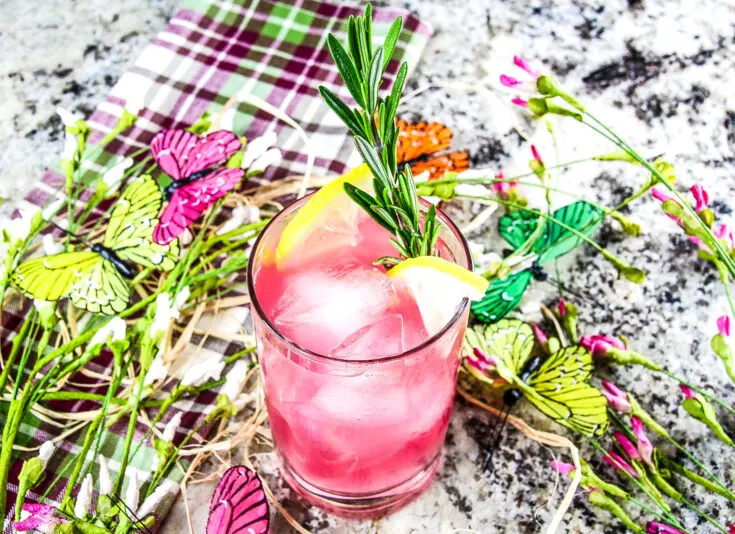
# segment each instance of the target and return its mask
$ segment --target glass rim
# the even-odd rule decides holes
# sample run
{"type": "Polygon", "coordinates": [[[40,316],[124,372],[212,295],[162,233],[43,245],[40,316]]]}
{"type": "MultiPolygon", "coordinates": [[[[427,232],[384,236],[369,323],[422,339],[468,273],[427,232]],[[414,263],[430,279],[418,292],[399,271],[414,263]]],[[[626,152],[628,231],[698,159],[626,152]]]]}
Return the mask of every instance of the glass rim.
{"type": "MultiPolygon", "coordinates": [[[[251,250],[247,270],[247,284],[251,305],[268,330],[272,333],[291,350],[319,362],[325,362],[346,365],[356,365],[361,366],[393,361],[408,357],[428,347],[441,338],[460,320],[469,306],[469,298],[464,298],[451,318],[440,330],[418,345],[400,353],[364,360],[347,360],[333,357],[312,351],[301,346],[296,342],[285,335],[274,325],[264,312],[258,300],[254,286],[253,268],[255,263],[254,259],[263,238],[271,227],[296,206],[303,203],[315,193],[310,193],[290,204],[273,217],[266,225],[258,236],[251,250]]],[[[474,271],[471,253],[465,237],[449,217],[437,208],[437,216],[446,227],[458,238],[460,246],[465,251],[467,266],[470,271],[474,271]]],[[[419,201],[425,206],[430,205],[428,201],[420,198],[419,201]]]]}

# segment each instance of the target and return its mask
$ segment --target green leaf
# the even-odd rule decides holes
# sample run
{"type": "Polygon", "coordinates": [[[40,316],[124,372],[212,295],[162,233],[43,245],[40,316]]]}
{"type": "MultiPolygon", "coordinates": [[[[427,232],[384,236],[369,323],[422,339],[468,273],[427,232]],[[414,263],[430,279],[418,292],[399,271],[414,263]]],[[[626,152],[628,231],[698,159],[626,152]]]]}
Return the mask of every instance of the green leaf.
{"type": "Polygon", "coordinates": [[[391,123],[392,123],[396,113],[400,98],[407,75],[407,71],[408,67],[405,61],[400,67],[392,88],[390,98],[390,107],[388,107],[388,113],[387,115],[391,123]]]}
{"type": "Polygon", "coordinates": [[[390,189],[392,185],[391,180],[387,173],[385,168],[375,148],[365,140],[361,138],[355,138],[355,144],[358,151],[367,165],[371,170],[374,176],[381,180],[386,188],[390,189]]]}
{"type": "Polygon", "coordinates": [[[584,201],[577,201],[555,211],[552,215],[553,219],[546,222],[543,240],[538,241],[543,243],[543,249],[534,246],[535,251],[540,251],[539,258],[540,263],[555,259],[569,252],[582,243],[582,238],[567,228],[572,228],[584,235],[589,236],[601,225],[603,211],[589,203],[584,201]]]}
{"type": "Polygon", "coordinates": [[[360,61],[359,45],[356,20],[354,16],[350,14],[348,21],[348,29],[347,31],[349,52],[358,71],[362,71],[362,65],[360,61]]]}
{"type": "Polygon", "coordinates": [[[402,18],[398,17],[392,24],[385,38],[384,45],[385,54],[382,68],[384,72],[393,56],[393,55],[402,27],[402,18]]]}
{"type": "MultiPolygon", "coordinates": [[[[378,216],[382,222],[384,227],[389,228],[392,232],[399,228],[398,227],[388,211],[384,208],[380,206],[376,205],[372,205],[371,208],[372,212],[378,216]]],[[[377,218],[376,221],[380,222],[377,218]]]]}
{"type": "Polygon", "coordinates": [[[377,107],[379,89],[382,82],[382,73],[381,66],[383,55],[383,51],[382,47],[379,47],[376,52],[371,64],[368,81],[368,98],[369,110],[372,116],[377,107]]]}
{"type": "Polygon", "coordinates": [[[327,104],[352,132],[354,135],[358,136],[362,135],[361,125],[357,122],[351,108],[350,108],[335,94],[324,86],[320,86],[319,91],[322,97],[327,104]]]}
{"type": "Polygon", "coordinates": [[[393,238],[389,238],[391,242],[394,246],[404,258],[408,258],[412,256],[411,255],[402,244],[397,240],[393,238]]]}
{"type": "Polygon", "coordinates": [[[346,87],[354,99],[360,107],[365,108],[365,103],[362,92],[361,81],[357,68],[337,38],[330,34],[327,39],[328,43],[328,47],[346,87]]]}
{"type": "Polygon", "coordinates": [[[364,20],[364,29],[366,38],[366,42],[367,46],[366,49],[368,57],[372,57],[372,7],[370,3],[367,3],[365,7],[363,16],[364,20]]]}

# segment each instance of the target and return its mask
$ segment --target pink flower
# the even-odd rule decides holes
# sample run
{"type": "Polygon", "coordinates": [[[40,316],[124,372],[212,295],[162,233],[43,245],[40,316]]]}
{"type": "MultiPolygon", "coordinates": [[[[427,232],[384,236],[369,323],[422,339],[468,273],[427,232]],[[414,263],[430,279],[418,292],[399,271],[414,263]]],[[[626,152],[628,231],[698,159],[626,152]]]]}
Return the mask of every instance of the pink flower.
{"type": "MultiPolygon", "coordinates": [[[[525,75],[519,78],[505,74],[500,75],[500,83],[504,86],[511,89],[518,90],[529,95],[537,94],[537,81],[541,74],[540,72],[532,68],[529,63],[519,56],[515,56],[513,61],[517,67],[524,71],[525,75]]],[[[512,100],[513,104],[526,108],[529,103],[525,100],[517,97],[512,100]]]]}
{"type": "MultiPolygon", "coordinates": [[[[666,194],[656,187],[653,187],[651,190],[652,197],[662,203],[673,199],[672,197],[666,194]]],[[[672,215],[667,213],[668,217],[676,222],[680,225],[682,224],[680,219],[672,215]]]]}
{"type": "Polygon", "coordinates": [[[627,394],[621,389],[609,381],[603,380],[602,383],[605,389],[606,390],[601,390],[602,395],[606,398],[611,406],[618,412],[627,414],[631,414],[631,406],[627,394]]]}
{"type": "Polygon", "coordinates": [[[695,394],[693,390],[687,386],[683,384],[680,384],[680,389],[687,400],[688,399],[695,398],[695,394]]]}
{"type": "Polygon", "coordinates": [[[539,152],[536,147],[536,146],[532,144],[531,146],[531,150],[533,155],[533,157],[540,165],[544,164],[539,152]]]}
{"type": "Polygon", "coordinates": [[[531,324],[535,336],[539,344],[544,345],[548,344],[548,339],[544,332],[542,331],[538,325],[534,324],[531,324]]]}
{"type": "Polygon", "coordinates": [[[609,451],[604,457],[604,460],[616,470],[622,472],[626,472],[635,478],[639,478],[638,474],[632,466],[624,459],[618,454],[613,451],[609,451]]]}
{"type": "Polygon", "coordinates": [[[699,213],[708,206],[709,197],[707,192],[701,184],[695,184],[690,189],[695,201],[695,211],[699,213]]]}
{"type": "Polygon", "coordinates": [[[646,525],[646,534],[684,534],[684,532],[678,529],[666,524],[662,523],[649,521],[646,525]]]}
{"type": "Polygon", "coordinates": [[[645,427],[641,420],[636,417],[632,417],[631,421],[634,433],[638,442],[638,452],[645,463],[653,469],[655,469],[655,465],[653,461],[653,454],[654,448],[646,433],[645,427]]]}
{"type": "Polygon", "coordinates": [[[730,249],[735,248],[735,233],[725,224],[721,224],[713,230],[715,237],[719,239],[725,239],[730,249]]]}
{"type": "Polygon", "coordinates": [[[632,460],[640,460],[641,458],[637,448],[625,435],[620,432],[615,432],[614,437],[620,445],[623,450],[628,457],[632,460]]]}
{"type": "Polygon", "coordinates": [[[473,355],[472,355],[466,357],[467,362],[478,370],[483,373],[489,369],[496,367],[496,363],[494,359],[476,346],[473,350],[473,355]]]}
{"type": "Polygon", "coordinates": [[[533,78],[538,79],[541,74],[537,70],[533,69],[527,61],[521,57],[516,55],[513,59],[515,65],[523,70],[533,78]]]}
{"type": "Polygon", "coordinates": [[[564,318],[565,317],[567,312],[566,308],[566,304],[564,299],[560,297],[559,299],[558,308],[559,313],[560,317],[564,318]]]}
{"type": "Polygon", "coordinates": [[[555,460],[552,460],[552,468],[556,471],[564,475],[568,475],[572,472],[576,470],[576,466],[555,460]]]}
{"type": "Polygon", "coordinates": [[[52,533],[61,522],[65,522],[55,516],[55,508],[49,505],[25,503],[22,507],[21,521],[12,523],[14,531],[24,531],[37,530],[43,533],[52,533]]]}
{"type": "Polygon", "coordinates": [[[583,336],[580,341],[580,345],[582,346],[596,356],[604,356],[609,348],[616,348],[622,350],[626,350],[627,348],[623,342],[619,338],[602,335],[594,335],[592,336],[583,336]]]}
{"type": "Polygon", "coordinates": [[[516,97],[511,100],[511,103],[522,108],[527,109],[528,107],[528,100],[523,99],[518,97],[516,97]]]}
{"type": "Polygon", "coordinates": [[[495,178],[503,181],[497,181],[492,184],[492,188],[501,199],[508,200],[509,196],[509,192],[518,185],[516,181],[506,181],[503,173],[500,172],[496,174],[495,178]]]}
{"type": "Polygon", "coordinates": [[[735,534],[735,524],[730,524],[729,526],[728,524],[729,534],[735,534]]]}
{"type": "Polygon", "coordinates": [[[731,329],[730,319],[728,315],[723,315],[717,319],[717,324],[719,333],[724,337],[730,337],[730,327],[731,329]]]}

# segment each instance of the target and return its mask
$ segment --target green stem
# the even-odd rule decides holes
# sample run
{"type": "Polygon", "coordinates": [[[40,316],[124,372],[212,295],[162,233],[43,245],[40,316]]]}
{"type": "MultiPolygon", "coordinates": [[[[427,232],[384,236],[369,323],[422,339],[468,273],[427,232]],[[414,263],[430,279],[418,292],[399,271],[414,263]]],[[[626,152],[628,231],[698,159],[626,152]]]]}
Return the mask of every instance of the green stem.
{"type": "Polygon", "coordinates": [[[0,392],[4,391],[8,376],[22,344],[26,337],[27,331],[31,324],[33,316],[33,311],[26,316],[26,317],[17,335],[13,340],[10,353],[5,363],[5,367],[0,375],[0,392]]]}
{"type": "Polygon", "coordinates": [[[718,485],[712,482],[708,479],[697,474],[675,461],[662,456],[661,460],[666,468],[675,473],[721,496],[726,498],[731,501],[735,501],[735,495],[728,490],[724,490],[718,485]]]}
{"type": "Polygon", "coordinates": [[[104,413],[100,412],[95,418],[87,430],[81,450],[76,456],[74,468],[66,486],[63,501],[66,501],[71,498],[71,495],[85,462],[88,453],[92,445],[97,430],[104,418],[104,413]]]}
{"type": "Polygon", "coordinates": [[[728,530],[718,522],[704,512],[698,507],[690,501],[683,497],[682,496],[681,502],[685,504],[689,508],[696,513],[703,519],[711,524],[721,532],[728,534],[728,530]]]}
{"type": "Polygon", "coordinates": [[[668,371],[664,369],[660,369],[658,372],[674,380],[700,394],[709,400],[718,404],[731,413],[735,414],[735,410],[725,402],[701,388],[692,384],[668,371]]]}

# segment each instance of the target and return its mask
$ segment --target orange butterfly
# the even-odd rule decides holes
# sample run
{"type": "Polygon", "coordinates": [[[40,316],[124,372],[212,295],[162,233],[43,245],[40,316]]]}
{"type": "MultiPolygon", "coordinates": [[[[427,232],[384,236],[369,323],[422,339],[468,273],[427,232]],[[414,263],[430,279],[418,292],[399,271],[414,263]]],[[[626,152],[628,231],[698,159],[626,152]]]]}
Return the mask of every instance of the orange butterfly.
{"type": "Polygon", "coordinates": [[[468,169],[469,165],[468,153],[463,151],[444,153],[439,153],[445,151],[450,147],[452,138],[452,131],[444,125],[436,122],[428,122],[408,123],[402,120],[397,120],[397,127],[399,131],[397,145],[397,159],[400,164],[409,164],[415,177],[425,171],[429,171],[429,180],[441,179],[448,172],[461,172],[468,169]]]}

